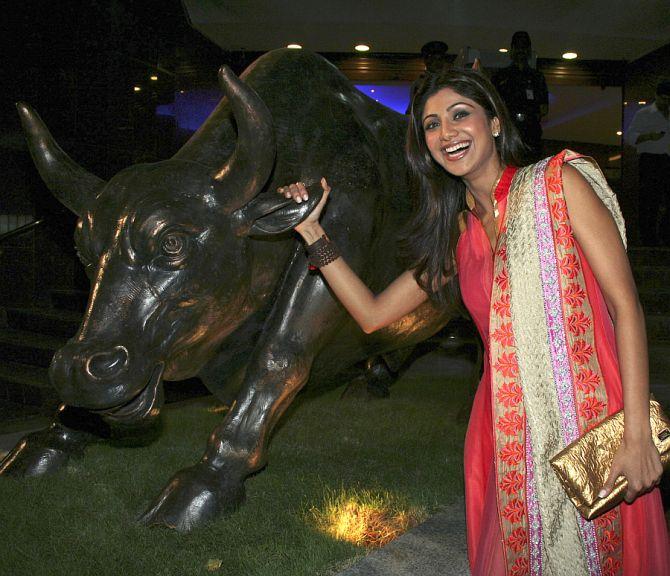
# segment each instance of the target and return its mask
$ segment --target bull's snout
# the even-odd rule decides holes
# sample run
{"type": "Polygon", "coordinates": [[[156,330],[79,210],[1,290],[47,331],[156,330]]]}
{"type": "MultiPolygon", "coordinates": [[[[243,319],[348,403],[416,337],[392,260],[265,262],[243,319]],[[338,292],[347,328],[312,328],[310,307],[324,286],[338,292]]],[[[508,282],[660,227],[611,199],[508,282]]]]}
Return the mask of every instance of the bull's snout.
{"type": "Polygon", "coordinates": [[[103,409],[120,405],[128,401],[142,390],[147,378],[144,358],[132,360],[126,347],[122,345],[103,345],[96,343],[72,340],[55,353],[50,368],[50,379],[63,401],[72,405],[92,409],[103,409]]]}
{"type": "Polygon", "coordinates": [[[103,380],[109,378],[113,378],[128,367],[128,350],[123,346],[116,346],[111,349],[95,353],[89,356],[85,363],[85,369],[88,375],[97,380],[103,380]]]}

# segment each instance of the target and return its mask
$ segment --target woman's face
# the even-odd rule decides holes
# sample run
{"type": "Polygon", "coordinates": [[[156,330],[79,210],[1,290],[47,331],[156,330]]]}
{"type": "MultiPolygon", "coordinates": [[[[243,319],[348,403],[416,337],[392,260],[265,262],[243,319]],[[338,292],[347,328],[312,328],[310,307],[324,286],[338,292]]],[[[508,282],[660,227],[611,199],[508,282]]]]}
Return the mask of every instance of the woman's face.
{"type": "Polygon", "coordinates": [[[481,106],[472,100],[460,95],[451,88],[443,88],[428,98],[423,109],[422,122],[426,145],[433,159],[452,175],[460,177],[472,177],[483,168],[485,169],[491,161],[497,162],[497,154],[493,134],[501,129],[497,118],[490,120],[481,106]]]}

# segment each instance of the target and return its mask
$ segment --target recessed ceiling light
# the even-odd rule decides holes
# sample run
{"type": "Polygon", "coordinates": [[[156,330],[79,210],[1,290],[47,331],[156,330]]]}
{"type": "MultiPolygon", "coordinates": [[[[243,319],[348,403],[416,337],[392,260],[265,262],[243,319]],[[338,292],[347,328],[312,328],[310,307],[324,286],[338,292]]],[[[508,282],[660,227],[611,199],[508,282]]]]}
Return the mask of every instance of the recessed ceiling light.
{"type": "Polygon", "coordinates": [[[158,76],[156,75],[152,75],[151,77],[150,75],[150,80],[152,81],[156,81],[158,80],[158,76]]]}
{"type": "Polygon", "coordinates": [[[648,103],[645,101],[638,101],[638,104],[641,105],[645,105],[648,103]]]}
{"type": "Polygon", "coordinates": [[[563,59],[572,60],[572,59],[576,59],[578,56],[579,55],[575,52],[567,52],[562,55],[563,59]]]}
{"type": "Polygon", "coordinates": [[[136,93],[137,92],[141,91],[141,87],[139,86],[134,86],[133,89],[136,93]]]}
{"type": "Polygon", "coordinates": [[[360,44],[355,46],[355,50],[359,52],[366,52],[370,50],[370,46],[364,44],[360,44]]]}
{"type": "Polygon", "coordinates": [[[370,91],[371,93],[375,93],[375,89],[371,89],[370,91]]]}
{"type": "Polygon", "coordinates": [[[507,53],[508,51],[508,49],[506,48],[500,48],[497,50],[501,53],[507,53]]]}
{"type": "Polygon", "coordinates": [[[621,136],[623,134],[622,131],[621,132],[620,130],[616,132],[617,137],[618,136],[621,136]]]}
{"type": "Polygon", "coordinates": [[[292,43],[287,45],[287,48],[292,49],[302,49],[302,45],[296,43],[292,43]]]}

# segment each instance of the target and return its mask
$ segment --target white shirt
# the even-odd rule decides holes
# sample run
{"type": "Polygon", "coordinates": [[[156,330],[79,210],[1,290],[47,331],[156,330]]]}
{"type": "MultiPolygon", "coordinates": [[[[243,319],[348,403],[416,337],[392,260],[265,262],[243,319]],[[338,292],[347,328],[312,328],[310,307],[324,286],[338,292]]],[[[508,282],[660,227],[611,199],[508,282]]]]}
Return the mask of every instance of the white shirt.
{"type": "Polygon", "coordinates": [[[655,103],[644,107],[636,112],[625,134],[625,141],[629,144],[636,147],[638,153],[663,154],[670,155],[670,119],[666,118],[658,109],[655,103]],[[653,132],[664,132],[663,136],[657,140],[649,140],[636,144],[637,138],[642,134],[652,133],[653,132]]]}

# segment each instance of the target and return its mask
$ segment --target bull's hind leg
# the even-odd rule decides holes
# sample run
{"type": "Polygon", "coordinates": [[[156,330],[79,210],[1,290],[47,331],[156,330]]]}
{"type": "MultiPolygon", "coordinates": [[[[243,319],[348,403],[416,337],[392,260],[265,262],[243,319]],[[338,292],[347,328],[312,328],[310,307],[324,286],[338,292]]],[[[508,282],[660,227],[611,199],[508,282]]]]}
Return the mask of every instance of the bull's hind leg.
{"type": "Polygon", "coordinates": [[[197,465],[178,471],[141,519],[145,524],[167,526],[179,530],[186,531],[237,505],[244,498],[244,478],[265,466],[268,439],[273,427],[307,380],[314,356],[343,318],[345,313],[334,301],[319,274],[308,273],[304,256],[298,251],[283,283],[287,289],[277,299],[249,363],[241,390],[225,419],[211,434],[202,460],[197,465]]]}
{"type": "Polygon", "coordinates": [[[342,394],[341,398],[349,398],[369,400],[389,397],[391,393],[390,387],[399,378],[399,372],[404,363],[411,357],[414,347],[410,346],[382,354],[377,354],[366,359],[360,367],[360,373],[352,377],[342,394]]]}

